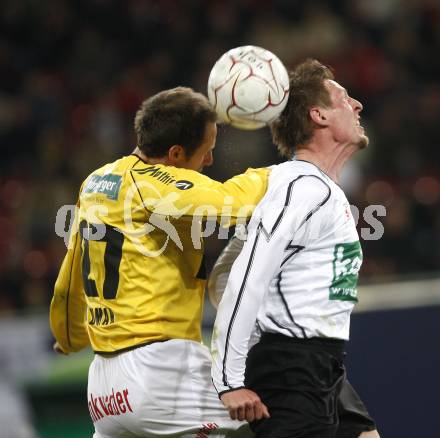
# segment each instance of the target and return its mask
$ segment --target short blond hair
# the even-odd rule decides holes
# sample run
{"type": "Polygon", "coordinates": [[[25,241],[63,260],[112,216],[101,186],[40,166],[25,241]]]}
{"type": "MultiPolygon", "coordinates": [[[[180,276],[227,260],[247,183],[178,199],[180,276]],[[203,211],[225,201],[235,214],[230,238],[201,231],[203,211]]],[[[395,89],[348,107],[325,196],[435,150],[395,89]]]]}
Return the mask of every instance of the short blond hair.
{"type": "Polygon", "coordinates": [[[293,155],[296,147],[300,145],[305,145],[312,138],[316,125],[311,119],[309,113],[310,108],[317,105],[330,108],[332,104],[330,95],[325,85],[325,80],[334,79],[334,75],[330,68],[313,59],[308,59],[297,66],[294,70],[289,73],[290,83],[290,92],[287,104],[284,110],[279,117],[272,123],[271,128],[274,143],[276,144],[282,156],[290,159],[293,155]]]}

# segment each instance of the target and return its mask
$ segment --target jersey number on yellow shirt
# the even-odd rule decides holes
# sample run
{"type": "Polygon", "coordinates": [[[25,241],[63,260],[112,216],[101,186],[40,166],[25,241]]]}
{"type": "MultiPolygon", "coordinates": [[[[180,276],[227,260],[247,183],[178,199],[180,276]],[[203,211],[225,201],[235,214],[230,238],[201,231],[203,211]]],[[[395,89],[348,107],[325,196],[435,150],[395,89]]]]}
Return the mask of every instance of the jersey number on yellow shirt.
{"type": "MultiPolygon", "coordinates": [[[[115,299],[117,293],[119,282],[119,271],[122,255],[122,248],[124,240],[124,235],[112,227],[101,224],[89,224],[84,219],[80,224],[80,233],[83,243],[83,250],[82,269],[85,294],[90,297],[99,297],[95,280],[90,278],[90,246],[95,245],[106,244],[103,262],[104,266],[103,299],[115,299]]],[[[103,261],[93,260],[99,270],[99,266],[103,261]]]]}

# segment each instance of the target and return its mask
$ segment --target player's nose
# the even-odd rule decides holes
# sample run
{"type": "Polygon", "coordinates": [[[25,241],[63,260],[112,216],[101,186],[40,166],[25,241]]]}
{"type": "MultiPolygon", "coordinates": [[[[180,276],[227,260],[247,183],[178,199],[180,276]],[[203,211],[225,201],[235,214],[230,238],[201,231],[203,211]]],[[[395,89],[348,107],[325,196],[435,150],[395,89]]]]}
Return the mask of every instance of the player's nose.
{"type": "Polygon", "coordinates": [[[352,106],[355,111],[360,112],[362,111],[363,107],[362,103],[356,99],[352,98],[351,99],[352,106]]]}

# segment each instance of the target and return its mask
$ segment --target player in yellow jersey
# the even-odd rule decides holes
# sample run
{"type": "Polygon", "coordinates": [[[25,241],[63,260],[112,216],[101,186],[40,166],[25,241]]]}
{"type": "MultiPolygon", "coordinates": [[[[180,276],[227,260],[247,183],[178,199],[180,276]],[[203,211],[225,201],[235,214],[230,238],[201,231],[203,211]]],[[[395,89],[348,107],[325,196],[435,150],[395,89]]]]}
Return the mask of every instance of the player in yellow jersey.
{"type": "Polygon", "coordinates": [[[203,95],[186,88],[180,87],[162,92],[144,101],[135,118],[135,127],[138,144],[133,153],[98,169],[86,178],[81,188],[67,254],[63,262],[55,287],[50,314],[51,328],[56,340],[55,350],[68,354],[90,345],[96,354],[89,371],[88,402],[90,414],[95,426],[95,438],[146,436],[222,437],[227,436],[245,436],[246,431],[236,431],[243,423],[230,420],[211,383],[209,350],[201,344],[201,320],[205,283],[201,229],[202,220],[208,216],[224,222],[248,217],[266,190],[269,169],[252,169],[223,183],[217,182],[199,173],[212,163],[216,136],[216,115],[203,95]]]}

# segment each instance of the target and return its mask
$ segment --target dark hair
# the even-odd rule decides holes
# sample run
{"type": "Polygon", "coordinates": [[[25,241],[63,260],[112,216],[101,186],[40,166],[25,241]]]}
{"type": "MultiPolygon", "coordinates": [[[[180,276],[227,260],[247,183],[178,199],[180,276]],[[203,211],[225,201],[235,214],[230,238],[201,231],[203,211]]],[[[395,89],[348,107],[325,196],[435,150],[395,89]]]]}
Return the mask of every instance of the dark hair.
{"type": "Polygon", "coordinates": [[[271,125],[273,140],[282,156],[289,158],[293,156],[295,148],[300,145],[305,145],[311,138],[316,127],[315,123],[311,120],[309,113],[310,108],[316,105],[330,108],[332,104],[330,95],[324,83],[325,79],[335,79],[332,71],[326,66],[314,59],[308,59],[297,66],[294,70],[289,73],[290,85],[290,92],[287,104],[280,116],[271,125]]]}
{"type": "Polygon", "coordinates": [[[187,158],[190,158],[203,141],[205,134],[207,123],[216,121],[216,114],[205,96],[192,90],[191,88],[179,87],[163,91],[145,100],[136,114],[134,124],[137,137],[137,145],[146,156],[153,157],[163,157],[168,153],[168,149],[175,144],[184,147],[187,158]]]}

